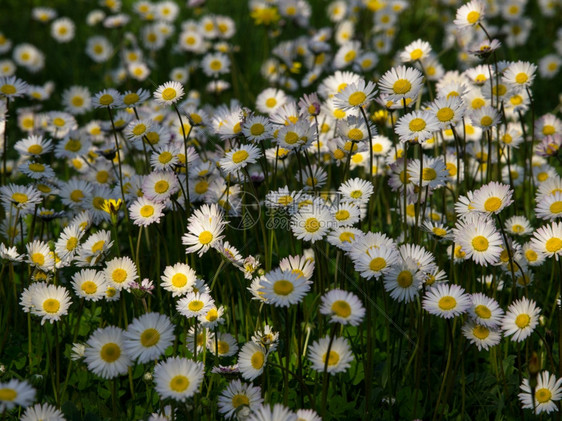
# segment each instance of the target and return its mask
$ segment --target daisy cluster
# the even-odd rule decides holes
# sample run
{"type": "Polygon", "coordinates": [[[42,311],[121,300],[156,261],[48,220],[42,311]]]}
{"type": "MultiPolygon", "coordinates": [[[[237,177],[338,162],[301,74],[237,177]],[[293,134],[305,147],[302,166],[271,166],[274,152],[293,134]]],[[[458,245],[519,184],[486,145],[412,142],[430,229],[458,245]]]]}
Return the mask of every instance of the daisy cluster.
{"type": "MultiPolygon", "coordinates": [[[[85,411],[99,410],[77,394],[95,385],[110,404],[99,413],[117,419],[215,419],[280,420],[441,418],[446,410],[465,411],[466,370],[472,377],[489,376],[506,403],[501,416],[519,416],[521,410],[554,413],[562,396],[561,361],[562,315],[562,199],[560,106],[539,97],[538,83],[546,87],[562,65],[562,33],[559,29],[548,53],[529,61],[519,59],[519,50],[530,43],[534,23],[526,12],[531,8],[554,24],[561,4],[547,0],[532,5],[523,0],[473,0],[463,5],[443,0],[432,16],[443,40],[407,37],[402,27],[419,13],[402,0],[337,0],[327,3],[302,0],[249,0],[241,25],[225,12],[216,13],[202,0],[156,2],[101,0],[80,21],[48,6],[30,10],[36,29],[60,45],[79,48],[94,80],[52,82],[50,56],[25,40],[12,40],[0,32],[0,290],[3,337],[28,354],[9,363],[10,375],[0,374],[0,412],[25,419],[65,419],[69,403],[85,411]],[[243,24],[260,34],[263,51],[253,51],[251,66],[241,60],[247,50],[243,24]],[[315,6],[324,8],[325,26],[315,27],[315,6]],[[507,401],[519,391],[520,407],[507,401]],[[431,391],[433,381],[442,384],[437,395],[431,391]],[[508,370],[520,374],[516,384],[508,370]]],[[[492,414],[474,411],[470,416],[484,419],[492,414]]]]}

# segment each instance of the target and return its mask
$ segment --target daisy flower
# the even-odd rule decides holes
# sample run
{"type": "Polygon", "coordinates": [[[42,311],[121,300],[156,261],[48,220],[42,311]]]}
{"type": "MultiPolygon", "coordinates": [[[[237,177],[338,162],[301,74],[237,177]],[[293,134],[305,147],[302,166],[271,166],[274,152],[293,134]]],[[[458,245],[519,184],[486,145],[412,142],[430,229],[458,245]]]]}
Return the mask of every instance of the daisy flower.
{"type": "Polygon", "coordinates": [[[406,257],[404,260],[392,266],[388,272],[384,276],[384,287],[386,291],[390,293],[391,298],[397,301],[407,303],[413,301],[418,296],[422,283],[422,272],[419,271],[416,263],[412,258],[406,257]]]}
{"type": "Polygon", "coordinates": [[[325,337],[315,342],[310,347],[308,357],[311,362],[313,369],[321,373],[325,370],[332,375],[337,373],[344,372],[350,367],[350,364],[354,357],[348,342],[345,338],[339,337],[333,338],[331,345],[329,337],[325,337]]]}
{"type": "Polygon", "coordinates": [[[473,111],[470,114],[470,118],[474,125],[484,130],[488,130],[494,127],[499,124],[501,119],[499,114],[496,108],[489,105],[485,105],[473,111]]]}
{"type": "Polygon", "coordinates": [[[512,203],[513,190],[507,185],[492,181],[474,192],[470,206],[476,211],[488,214],[497,214],[512,203]]]}
{"type": "Polygon", "coordinates": [[[130,288],[132,282],[138,279],[137,269],[135,264],[129,257],[125,256],[126,257],[117,257],[106,263],[106,269],[104,270],[104,274],[109,286],[116,288],[117,290],[128,289],[130,288]]]}
{"type": "Polygon", "coordinates": [[[111,89],[106,89],[95,94],[92,100],[92,105],[96,108],[101,108],[105,107],[112,108],[121,108],[123,105],[122,96],[116,89],[110,88],[111,89]]]}
{"type": "Polygon", "coordinates": [[[28,157],[30,156],[37,157],[41,155],[49,153],[53,149],[53,145],[51,139],[46,139],[41,136],[31,135],[28,137],[18,141],[13,147],[19,152],[21,156],[28,157]]]}
{"type": "Polygon", "coordinates": [[[420,111],[413,111],[403,116],[398,120],[394,129],[395,133],[399,136],[401,142],[413,141],[415,142],[422,143],[434,136],[432,134],[440,129],[440,124],[436,117],[429,111],[422,110],[420,111]]]}
{"type": "Polygon", "coordinates": [[[261,283],[261,292],[264,298],[271,304],[277,307],[289,307],[290,305],[299,303],[310,289],[310,284],[307,279],[291,271],[283,271],[279,268],[267,273],[261,283]]]}
{"type": "Polygon", "coordinates": [[[163,202],[180,189],[179,183],[177,177],[173,172],[167,171],[163,172],[153,172],[143,178],[142,189],[147,199],[163,202]]]}
{"type": "Polygon", "coordinates": [[[332,215],[327,207],[317,204],[309,206],[305,206],[291,218],[291,229],[295,237],[300,240],[315,242],[322,239],[326,235],[330,228],[334,228],[335,226],[332,215]]]}
{"type": "Polygon", "coordinates": [[[165,205],[161,203],[148,199],[143,196],[138,198],[129,208],[129,215],[135,225],[145,227],[153,223],[160,223],[160,219],[164,214],[165,205]]]}
{"type": "Polygon", "coordinates": [[[402,105],[403,100],[416,98],[423,85],[423,74],[418,70],[410,67],[403,66],[393,67],[383,75],[379,81],[379,87],[382,94],[388,94],[388,100],[396,102],[402,105]]]}
{"type": "Polygon", "coordinates": [[[175,265],[166,267],[163,274],[161,286],[166,290],[171,292],[174,297],[183,295],[191,291],[196,281],[196,272],[186,264],[182,263],[176,263],[175,265]]]}
{"type": "Polygon", "coordinates": [[[408,160],[407,171],[411,181],[418,187],[421,179],[421,187],[429,186],[432,190],[445,185],[448,178],[449,172],[442,158],[430,158],[423,155],[423,170],[422,170],[419,159],[408,160]]]}
{"type": "Polygon", "coordinates": [[[534,301],[523,297],[522,299],[514,301],[509,307],[505,315],[502,320],[502,325],[501,327],[505,336],[511,336],[511,341],[520,342],[526,339],[533,331],[538,324],[539,314],[541,310],[534,301]]]}
{"type": "Polygon", "coordinates": [[[345,291],[337,289],[329,291],[321,297],[320,313],[330,317],[330,321],[334,323],[339,323],[343,325],[348,325],[356,326],[360,324],[365,314],[365,309],[361,302],[355,294],[345,291]]]}
{"type": "Polygon", "coordinates": [[[72,278],[72,285],[73,289],[78,296],[85,299],[87,301],[98,301],[104,298],[108,285],[105,276],[103,272],[90,269],[85,269],[74,274],[72,278]]]}
{"type": "Polygon", "coordinates": [[[279,332],[274,332],[270,325],[265,325],[263,329],[256,330],[252,336],[251,340],[257,344],[262,346],[270,352],[274,351],[277,349],[279,337],[279,332]]]}
{"type": "Polygon", "coordinates": [[[475,26],[479,24],[483,20],[484,16],[485,8],[485,3],[479,0],[473,0],[468,3],[464,5],[457,9],[456,16],[454,23],[459,29],[463,29],[475,26]]]}
{"type": "Polygon", "coordinates": [[[478,350],[481,351],[482,349],[487,350],[491,347],[495,346],[501,342],[501,333],[493,328],[478,324],[470,320],[463,325],[462,330],[463,335],[473,344],[477,346],[478,350]]]}
{"type": "Polygon", "coordinates": [[[226,54],[219,52],[205,55],[201,62],[201,67],[203,71],[207,76],[212,77],[217,77],[222,74],[229,73],[230,69],[230,60],[226,54]]]}
{"type": "Polygon", "coordinates": [[[86,363],[90,371],[99,376],[105,379],[111,379],[121,375],[126,374],[131,363],[129,355],[125,351],[123,346],[124,340],[124,333],[122,329],[114,326],[108,326],[104,328],[99,328],[91,335],[86,344],[86,349],[84,353],[86,363]]]}
{"type": "Polygon", "coordinates": [[[556,379],[556,376],[551,374],[547,371],[543,371],[537,376],[535,388],[532,388],[528,379],[524,379],[522,384],[520,387],[522,391],[518,396],[524,408],[530,409],[534,409],[536,415],[544,412],[549,413],[559,411],[556,402],[562,398],[562,379],[556,379]]]}
{"type": "Polygon", "coordinates": [[[339,109],[345,110],[352,109],[356,107],[365,107],[373,100],[377,92],[375,88],[376,85],[372,82],[367,82],[363,79],[347,86],[341,91],[336,94],[334,98],[334,106],[339,109]]]}
{"type": "Polygon", "coordinates": [[[0,78],[0,97],[11,98],[15,98],[20,97],[26,94],[28,89],[28,84],[15,76],[10,76],[8,77],[4,76],[0,78]]]}
{"type": "Polygon", "coordinates": [[[452,318],[464,313],[470,308],[471,304],[470,296],[466,294],[464,289],[458,285],[441,283],[436,285],[426,292],[422,302],[423,308],[431,314],[446,318],[452,318]]]}
{"type": "Polygon", "coordinates": [[[404,51],[400,53],[400,60],[404,63],[414,61],[423,61],[428,58],[431,52],[431,47],[429,43],[420,39],[419,39],[406,46],[404,51]]]}
{"type": "Polygon", "coordinates": [[[182,402],[191,397],[198,392],[199,386],[203,379],[204,373],[204,368],[202,363],[179,357],[171,357],[165,361],[158,363],[154,369],[154,376],[155,388],[161,399],[165,399],[169,398],[182,402]]]}
{"type": "Polygon", "coordinates": [[[169,105],[174,104],[182,98],[184,94],[184,89],[181,83],[174,81],[170,81],[159,86],[153,94],[154,99],[157,103],[165,105],[169,105]]]}
{"type": "Polygon", "coordinates": [[[7,382],[0,382],[0,412],[4,413],[11,410],[17,405],[25,408],[32,404],[35,399],[36,391],[27,381],[21,381],[16,379],[12,379],[7,382]]]}
{"type": "Polygon", "coordinates": [[[148,133],[152,125],[152,120],[145,119],[147,120],[134,120],[130,122],[127,126],[124,131],[126,136],[132,141],[140,140],[144,136],[148,133]]]}
{"type": "Polygon", "coordinates": [[[354,178],[348,180],[339,186],[338,192],[341,196],[340,200],[344,201],[348,201],[355,204],[361,204],[368,203],[371,196],[373,194],[374,188],[373,184],[369,181],[358,178],[354,178]]]}
{"type": "Polygon", "coordinates": [[[246,119],[244,123],[242,128],[242,132],[246,138],[252,142],[258,143],[262,141],[273,137],[273,130],[271,124],[267,118],[263,116],[256,115],[252,115],[246,119]]]}
{"type": "Polygon", "coordinates": [[[429,110],[434,114],[438,121],[441,129],[446,129],[459,123],[464,115],[466,110],[463,100],[458,96],[451,96],[445,97],[438,98],[429,106],[429,110]]]}
{"type": "Polygon", "coordinates": [[[215,217],[198,217],[195,213],[189,218],[188,222],[187,233],[182,236],[182,243],[187,246],[186,251],[187,254],[197,252],[199,256],[201,256],[217,243],[221,241],[223,237],[222,233],[227,222],[223,221],[222,214],[215,205],[215,209],[220,213],[216,214],[215,217]]]}
{"type": "Polygon", "coordinates": [[[238,346],[236,340],[232,334],[226,333],[218,333],[213,340],[208,342],[207,347],[212,354],[217,356],[217,348],[218,350],[218,356],[223,357],[228,357],[234,355],[238,352],[238,346]]]}
{"type": "Polygon", "coordinates": [[[13,184],[10,184],[0,187],[0,199],[5,209],[10,209],[12,206],[19,211],[20,215],[23,216],[32,212],[35,206],[40,203],[42,199],[41,194],[35,187],[29,185],[23,186],[13,184]]]}
{"type": "Polygon", "coordinates": [[[466,254],[466,258],[471,258],[480,265],[492,264],[496,264],[499,260],[502,249],[502,239],[500,234],[490,220],[480,216],[472,216],[460,221],[453,230],[455,243],[461,246],[466,254]]]}
{"type": "Polygon", "coordinates": [[[124,333],[124,338],[123,347],[126,353],[133,359],[137,359],[139,363],[145,363],[157,359],[163,355],[168,347],[172,344],[175,338],[174,331],[174,326],[166,315],[155,313],[147,313],[137,318],[135,318],[124,333]]]}
{"type": "Polygon", "coordinates": [[[535,209],[535,213],[538,218],[549,220],[554,220],[558,218],[562,217],[562,192],[555,192],[554,194],[548,195],[543,196],[541,200],[537,201],[537,205],[535,209]]]}
{"type": "Polygon", "coordinates": [[[549,225],[546,225],[539,228],[533,233],[530,243],[534,250],[543,254],[548,257],[553,257],[557,260],[562,254],[562,222],[553,222],[549,225]]]}
{"type": "Polygon", "coordinates": [[[352,257],[355,266],[355,270],[359,272],[362,277],[366,279],[371,279],[373,276],[377,278],[387,273],[398,260],[399,256],[398,252],[395,247],[391,247],[382,245],[381,246],[369,249],[364,253],[358,256],[354,256],[352,251],[352,257]]]}
{"type": "Polygon", "coordinates": [[[267,88],[258,95],[256,99],[256,109],[260,112],[266,114],[271,114],[275,111],[282,106],[287,103],[288,99],[285,93],[279,89],[271,88],[267,88]]]}
{"type": "Polygon", "coordinates": [[[213,298],[207,293],[193,292],[189,292],[186,296],[179,300],[176,305],[176,308],[178,312],[187,318],[198,317],[202,315],[206,315],[209,310],[215,305],[213,298]]]}
{"type": "Polygon", "coordinates": [[[66,43],[70,41],[74,38],[76,26],[72,20],[66,17],[62,17],[52,22],[51,27],[51,35],[57,42],[62,43],[66,43]]]}
{"type": "Polygon", "coordinates": [[[219,164],[226,174],[230,174],[247,167],[248,164],[255,163],[261,156],[261,152],[257,146],[253,145],[243,145],[226,153],[225,157],[220,160],[219,164]]]}
{"type": "Polygon", "coordinates": [[[502,81],[507,84],[521,88],[527,87],[531,85],[534,79],[537,66],[528,62],[518,61],[509,66],[504,72],[502,76],[502,81]]]}
{"type": "Polygon", "coordinates": [[[261,388],[250,384],[244,383],[237,379],[230,382],[226,388],[221,393],[218,398],[218,411],[227,419],[234,418],[240,407],[247,406],[252,411],[256,410],[263,402],[263,398],[261,396],[261,388]]]}
{"type": "Polygon", "coordinates": [[[54,269],[54,260],[48,244],[39,240],[36,240],[31,243],[26,244],[26,248],[28,257],[27,262],[31,265],[41,270],[45,271],[49,271],[54,269]]]}
{"type": "Polygon", "coordinates": [[[503,318],[504,312],[495,300],[481,293],[476,293],[471,295],[472,306],[469,309],[469,313],[471,317],[477,324],[491,328],[495,328],[499,326],[503,318]]]}
{"type": "Polygon", "coordinates": [[[34,288],[31,294],[31,313],[42,317],[41,326],[48,320],[51,324],[55,321],[59,321],[61,316],[67,314],[71,303],[70,296],[66,288],[62,286],[50,285],[41,282],[38,287],[34,288]]]}
{"type": "Polygon", "coordinates": [[[242,377],[247,380],[253,380],[263,373],[267,358],[267,354],[265,348],[251,341],[243,345],[238,355],[238,364],[242,377]]]}
{"type": "Polygon", "coordinates": [[[21,417],[19,421],[43,421],[41,420],[50,421],[64,421],[65,419],[63,413],[54,406],[47,403],[42,404],[36,404],[33,406],[28,407],[21,417]]]}

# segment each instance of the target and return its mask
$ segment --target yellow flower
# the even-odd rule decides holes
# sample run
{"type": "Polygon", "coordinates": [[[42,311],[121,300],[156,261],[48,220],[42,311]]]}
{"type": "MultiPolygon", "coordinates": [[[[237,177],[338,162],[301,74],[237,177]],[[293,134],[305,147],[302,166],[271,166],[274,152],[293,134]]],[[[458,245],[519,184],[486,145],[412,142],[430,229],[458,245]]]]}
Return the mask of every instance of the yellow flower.
{"type": "Polygon", "coordinates": [[[103,205],[101,206],[102,210],[106,212],[111,215],[116,215],[123,203],[122,199],[105,199],[103,205]]]}

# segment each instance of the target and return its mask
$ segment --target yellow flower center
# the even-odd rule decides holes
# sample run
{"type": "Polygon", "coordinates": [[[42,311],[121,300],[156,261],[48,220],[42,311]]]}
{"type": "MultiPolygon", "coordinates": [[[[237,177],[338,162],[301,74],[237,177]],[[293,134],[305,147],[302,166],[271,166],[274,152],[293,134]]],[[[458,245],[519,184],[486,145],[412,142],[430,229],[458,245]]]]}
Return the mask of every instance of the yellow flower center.
{"type": "Polygon", "coordinates": [[[351,314],[351,308],[348,302],[347,302],[343,300],[337,300],[332,304],[331,309],[331,310],[336,316],[344,318],[348,318],[351,314]]]}
{"type": "Polygon", "coordinates": [[[409,125],[409,129],[414,132],[418,132],[423,130],[426,126],[426,121],[421,118],[415,118],[410,121],[409,125]]]}
{"type": "Polygon", "coordinates": [[[14,85],[6,84],[0,88],[0,92],[1,92],[6,95],[11,95],[16,93],[17,91],[14,85]]]}
{"type": "Polygon", "coordinates": [[[45,262],[45,258],[43,254],[41,253],[33,253],[31,257],[32,262],[35,264],[39,266],[43,266],[45,262]]]}
{"type": "Polygon", "coordinates": [[[94,294],[96,293],[98,288],[96,283],[92,281],[86,281],[81,284],[81,289],[85,294],[90,295],[94,294]]]}
{"type": "Polygon", "coordinates": [[[265,102],[266,107],[271,108],[275,107],[277,104],[277,100],[274,98],[268,98],[265,102]]]}
{"type": "Polygon", "coordinates": [[[451,296],[444,296],[438,301],[438,305],[441,310],[445,311],[449,311],[453,309],[457,306],[457,303],[455,298],[451,296]]]}
{"type": "Polygon", "coordinates": [[[124,269],[120,268],[116,269],[115,269],[112,274],[112,280],[117,283],[123,283],[127,278],[127,273],[124,269]]]}
{"type": "Polygon", "coordinates": [[[413,282],[413,276],[411,272],[407,270],[404,270],[399,273],[397,277],[397,281],[398,285],[402,288],[407,288],[411,286],[413,282]]]}
{"type": "Polygon", "coordinates": [[[99,252],[102,251],[105,244],[105,241],[103,240],[99,240],[101,241],[98,241],[93,245],[91,250],[94,254],[99,252]]]}
{"type": "Polygon", "coordinates": [[[435,170],[432,168],[424,168],[422,172],[422,179],[426,181],[431,181],[437,178],[437,174],[435,170]]]}
{"type": "Polygon", "coordinates": [[[250,129],[250,133],[254,136],[258,136],[262,135],[265,131],[265,127],[260,123],[256,123],[252,125],[250,129]]]}
{"type": "Polygon", "coordinates": [[[1,388],[0,391],[0,401],[9,402],[14,401],[18,395],[17,391],[13,389],[9,388],[1,388]]]}
{"type": "Polygon", "coordinates": [[[59,117],[58,117],[53,120],[53,124],[56,126],[61,127],[65,125],[65,120],[59,117]]]}
{"type": "Polygon", "coordinates": [[[213,71],[217,71],[221,70],[222,66],[222,62],[219,60],[212,60],[209,65],[210,67],[213,71]]]}
{"type": "Polygon", "coordinates": [[[562,212],[562,201],[556,201],[551,204],[549,209],[552,214],[557,214],[562,212]]]}
{"type": "Polygon", "coordinates": [[[174,88],[168,87],[162,91],[162,97],[165,101],[169,101],[174,99],[175,97],[176,99],[177,94],[176,90],[174,88]]]}
{"type": "Polygon", "coordinates": [[[406,79],[398,79],[393,85],[393,90],[395,94],[402,95],[408,93],[411,89],[411,82],[406,79]]]}
{"type": "Polygon", "coordinates": [[[335,217],[338,221],[347,220],[350,216],[350,214],[348,210],[343,209],[336,212],[335,217]]]}
{"type": "Polygon", "coordinates": [[[206,245],[210,243],[213,239],[214,238],[212,233],[209,231],[204,231],[200,233],[198,238],[200,243],[204,245],[206,245]]]}
{"type": "Polygon", "coordinates": [[[288,131],[290,132],[287,132],[284,139],[286,143],[291,145],[296,143],[299,139],[299,138],[298,134],[292,131],[288,131]]]}
{"type": "Polygon", "coordinates": [[[519,84],[523,84],[528,81],[528,75],[522,71],[515,76],[515,82],[519,84]]]}
{"type": "Polygon", "coordinates": [[[312,217],[306,220],[305,225],[304,227],[307,232],[312,233],[313,233],[319,230],[320,226],[320,222],[316,218],[312,217]]]}
{"type": "Polygon", "coordinates": [[[172,391],[180,393],[185,391],[189,386],[190,383],[188,378],[186,376],[182,375],[175,375],[170,381],[169,386],[172,391]]]}
{"type": "Polygon", "coordinates": [[[213,308],[207,313],[206,318],[207,321],[212,322],[218,319],[218,311],[214,308],[213,308]]]}
{"type": "Polygon", "coordinates": [[[501,207],[503,203],[501,199],[497,197],[490,197],[485,201],[484,206],[485,210],[489,212],[493,212],[497,211],[501,207]]]}
{"type": "Polygon", "coordinates": [[[286,280],[279,280],[274,283],[273,287],[273,291],[274,291],[276,295],[287,296],[293,292],[294,288],[293,284],[290,281],[286,280]]]}
{"type": "Polygon", "coordinates": [[[349,62],[355,59],[357,52],[354,50],[350,50],[352,51],[347,52],[344,57],[345,62],[349,62]]]}
{"type": "Polygon", "coordinates": [[[32,163],[29,165],[29,169],[34,172],[44,172],[45,170],[45,166],[39,163],[32,163]]]}
{"type": "Polygon", "coordinates": [[[491,125],[493,121],[493,119],[489,116],[483,116],[480,122],[482,126],[487,127],[491,125]]]}
{"type": "Polygon", "coordinates": [[[531,320],[529,315],[527,314],[521,314],[516,317],[515,324],[521,329],[523,329],[529,326],[531,320]]]}
{"type": "Polygon", "coordinates": [[[486,339],[489,335],[489,329],[484,326],[480,325],[476,325],[473,329],[472,332],[475,337],[481,340],[482,340],[486,339]]]}
{"type": "Polygon", "coordinates": [[[355,141],[359,141],[363,139],[364,137],[362,130],[361,130],[357,128],[353,128],[348,132],[348,136],[351,140],[355,141]]]}
{"type": "Polygon", "coordinates": [[[147,128],[145,124],[139,123],[133,128],[132,132],[135,136],[139,136],[143,135],[146,131],[147,128]]]}
{"type": "Polygon", "coordinates": [[[262,351],[257,351],[252,355],[251,360],[251,364],[253,368],[257,370],[261,369],[264,363],[264,355],[262,351]]]}
{"type": "Polygon", "coordinates": [[[12,201],[16,202],[17,203],[24,203],[28,201],[29,199],[27,195],[23,193],[22,193],[17,192],[12,195],[12,201]]]}
{"type": "Polygon", "coordinates": [[[373,259],[372,259],[369,265],[370,270],[376,272],[381,270],[385,268],[387,264],[385,259],[381,257],[377,257],[373,259]]]}
{"type": "Polygon", "coordinates": [[[67,251],[71,251],[75,249],[78,244],[78,238],[76,237],[72,237],[68,239],[66,245],[66,249],[67,251]]]}
{"type": "Polygon", "coordinates": [[[535,398],[538,403],[540,404],[545,403],[550,401],[552,397],[552,394],[550,390],[546,388],[542,388],[535,391],[535,398]]]}
{"type": "Polygon", "coordinates": [[[279,197],[277,202],[281,205],[286,206],[292,203],[293,201],[293,200],[292,196],[288,195],[284,195],[284,196],[279,197]]]}
{"type": "Polygon", "coordinates": [[[159,180],[154,186],[155,193],[162,194],[168,191],[169,187],[169,183],[165,180],[159,180]]]}
{"type": "Polygon", "coordinates": [[[74,202],[80,202],[84,197],[84,193],[80,190],[73,190],[70,195],[70,199],[74,202]]]}
{"type": "Polygon", "coordinates": [[[119,359],[121,352],[121,348],[117,344],[109,342],[102,346],[100,353],[100,357],[107,363],[112,363],[119,359]]]}
{"type": "Polygon", "coordinates": [[[411,60],[416,61],[414,60],[419,60],[422,56],[423,55],[423,51],[419,48],[414,50],[410,53],[410,56],[411,60]]]}
{"type": "Polygon", "coordinates": [[[448,107],[443,107],[437,111],[436,115],[439,121],[444,122],[448,122],[452,120],[454,116],[454,113],[452,109],[448,107]]]}
{"type": "Polygon", "coordinates": [[[434,227],[432,230],[433,234],[437,236],[442,237],[446,235],[447,233],[448,232],[444,229],[439,227],[434,227]]]}
{"type": "Polygon", "coordinates": [[[150,328],[143,331],[140,337],[140,341],[143,346],[146,347],[151,347],[155,345],[159,342],[160,338],[160,334],[157,330],[153,328],[150,328]]]}
{"type": "Polygon", "coordinates": [[[366,97],[365,93],[358,91],[360,92],[355,92],[350,95],[348,99],[349,104],[353,106],[358,106],[362,104],[366,99],[366,97]]]}
{"type": "Polygon", "coordinates": [[[476,24],[478,21],[480,17],[480,13],[476,11],[472,11],[468,13],[466,18],[468,23],[472,25],[476,24]]]}
{"type": "Polygon", "coordinates": [[[245,161],[248,158],[249,154],[247,151],[242,149],[236,152],[232,155],[232,161],[237,164],[238,164],[245,161]]]}
{"type": "Polygon", "coordinates": [[[475,237],[472,240],[472,245],[475,250],[479,252],[482,252],[487,250],[489,245],[489,243],[487,239],[483,236],[480,235],[475,237]]]}
{"type": "Polygon", "coordinates": [[[114,102],[114,98],[111,95],[107,94],[103,94],[99,99],[100,104],[103,105],[107,106],[112,104],[114,102]]]}
{"type": "Polygon", "coordinates": [[[477,306],[476,306],[474,310],[477,316],[483,319],[488,319],[490,318],[492,314],[490,310],[487,306],[481,304],[477,306]]]}
{"type": "Polygon", "coordinates": [[[237,394],[232,397],[232,405],[234,409],[235,409],[243,405],[249,406],[249,400],[247,396],[241,394],[237,394]]]}
{"type": "Polygon", "coordinates": [[[43,302],[43,310],[48,313],[53,314],[57,313],[59,311],[60,307],[60,303],[57,299],[49,298],[43,302]]]}
{"type": "Polygon", "coordinates": [[[221,354],[227,354],[230,349],[230,348],[229,344],[225,341],[219,340],[218,343],[218,353],[221,354]]]}
{"type": "Polygon", "coordinates": [[[351,232],[342,232],[339,237],[340,241],[343,242],[352,242],[354,239],[355,241],[355,234],[351,232]]]}
{"type": "MultiPolygon", "coordinates": [[[[332,366],[337,365],[340,359],[340,357],[338,353],[336,351],[330,350],[330,352],[328,358],[328,366],[332,366]]],[[[323,363],[326,363],[327,352],[326,354],[325,352],[322,358],[323,363]]]]}
{"type": "Polygon", "coordinates": [[[543,130],[542,130],[544,135],[546,136],[553,135],[556,131],[555,127],[547,124],[548,125],[543,126],[543,130]]]}
{"type": "Polygon", "coordinates": [[[41,145],[37,144],[32,144],[28,149],[28,153],[35,155],[38,155],[42,153],[43,149],[43,148],[41,145]]]}
{"type": "Polygon", "coordinates": [[[201,310],[204,306],[204,305],[203,301],[199,300],[192,300],[188,305],[189,310],[193,312],[197,312],[201,310]]]}
{"type": "Polygon", "coordinates": [[[549,252],[551,253],[555,253],[559,251],[562,247],[562,241],[560,238],[554,237],[548,240],[545,245],[545,249],[549,252]]]}
{"type": "Polygon", "coordinates": [[[154,207],[151,205],[145,205],[143,206],[142,206],[139,212],[142,217],[146,218],[151,217],[154,213],[154,207]]]}
{"type": "Polygon", "coordinates": [[[131,105],[135,103],[140,99],[137,93],[130,93],[126,95],[125,95],[123,99],[125,105],[131,105]]]}
{"type": "Polygon", "coordinates": [[[172,285],[177,288],[181,288],[184,287],[187,283],[187,277],[185,274],[181,273],[175,273],[171,280],[172,285]]]}

